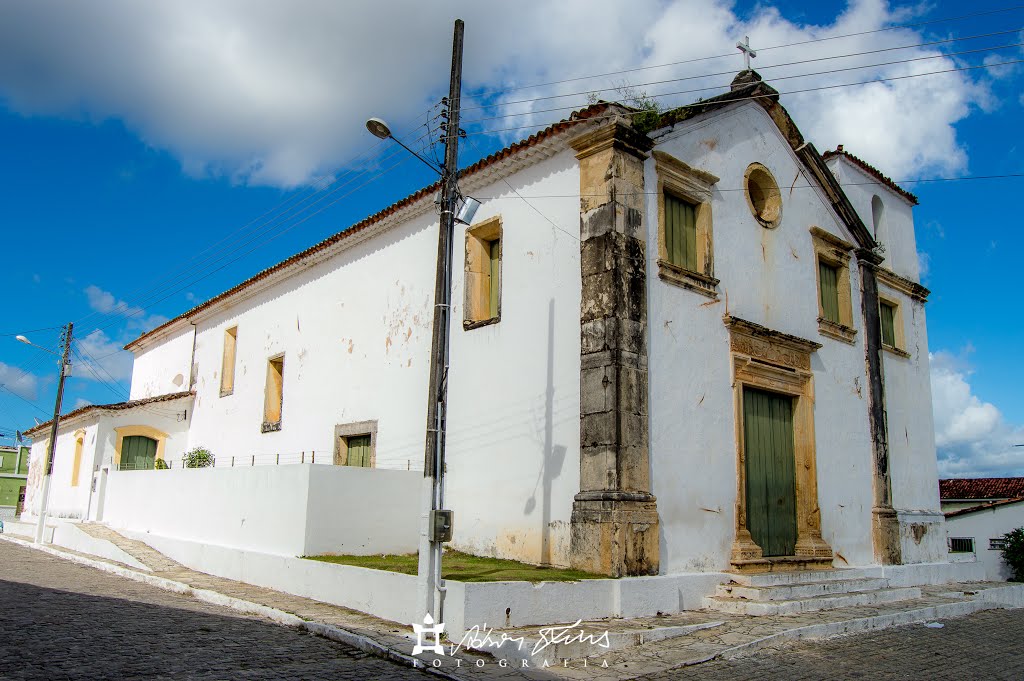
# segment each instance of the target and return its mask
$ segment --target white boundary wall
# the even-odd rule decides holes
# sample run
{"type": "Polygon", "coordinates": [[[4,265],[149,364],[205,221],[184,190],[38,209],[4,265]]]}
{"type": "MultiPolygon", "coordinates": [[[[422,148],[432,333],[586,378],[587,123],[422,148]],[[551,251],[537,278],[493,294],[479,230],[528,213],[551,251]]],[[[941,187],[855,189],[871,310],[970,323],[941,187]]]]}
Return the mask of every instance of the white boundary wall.
{"type": "Polygon", "coordinates": [[[383,553],[398,554],[415,552],[418,548],[420,491],[423,473],[304,464],[295,465],[142,471],[111,471],[106,495],[104,519],[111,527],[170,538],[279,556],[293,556],[332,553],[360,554],[383,553]]]}

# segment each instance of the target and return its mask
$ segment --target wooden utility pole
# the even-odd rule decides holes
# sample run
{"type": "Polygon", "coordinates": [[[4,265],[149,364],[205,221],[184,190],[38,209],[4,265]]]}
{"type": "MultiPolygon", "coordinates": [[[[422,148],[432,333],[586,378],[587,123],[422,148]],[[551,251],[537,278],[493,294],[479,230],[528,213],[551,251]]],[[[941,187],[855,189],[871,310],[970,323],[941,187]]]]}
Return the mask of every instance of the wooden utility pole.
{"type": "Polygon", "coordinates": [[[464,22],[460,19],[455,21],[449,95],[445,101],[447,108],[444,129],[445,157],[441,180],[441,208],[435,289],[435,307],[433,321],[424,468],[425,476],[430,479],[431,495],[430,512],[425,520],[428,524],[420,543],[419,573],[426,611],[439,623],[442,616],[444,587],[441,575],[442,541],[435,541],[432,526],[435,521],[435,511],[444,508],[444,490],[448,364],[451,317],[452,247],[459,193],[458,186],[458,155],[464,22]]]}
{"type": "Polygon", "coordinates": [[[61,355],[58,386],[45,463],[40,509],[37,522],[36,535],[35,539],[36,543],[43,543],[50,482],[52,475],[55,451],[64,386],[67,370],[70,365],[70,351],[73,335],[73,323],[68,322],[63,334],[63,347],[61,355]]]}

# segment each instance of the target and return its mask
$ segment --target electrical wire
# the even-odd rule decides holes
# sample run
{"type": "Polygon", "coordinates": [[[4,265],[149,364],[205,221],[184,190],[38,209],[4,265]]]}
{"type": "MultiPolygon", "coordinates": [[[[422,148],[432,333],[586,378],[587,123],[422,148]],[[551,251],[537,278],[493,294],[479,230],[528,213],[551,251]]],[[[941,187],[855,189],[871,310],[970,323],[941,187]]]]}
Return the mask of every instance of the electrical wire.
{"type": "MultiPolygon", "coordinates": [[[[1024,63],[1024,58],[1008,61],[954,68],[924,73],[877,78],[871,80],[812,87],[786,91],[776,91],[776,93],[733,98],[727,101],[729,104],[802,93],[902,80],[920,77],[996,67],[1024,63]]],[[[565,120],[546,123],[534,123],[504,128],[467,132],[465,136],[493,135],[494,133],[549,127],[565,120]]],[[[617,117],[638,115],[643,113],[660,112],[655,107],[588,117],[587,122],[607,120],[617,117]]],[[[653,99],[709,89],[716,89],[708,87],[695,90],[674,92],[651,95],[653,99]]],[[[677,110],[707,106],[707,101],[702,100],[689,104],[681,105],[671,110],[677,110]]],[[[550,111],[565,110],[576,110],[578,106],[554,108],[550,111]]]]}
{"type": "MultiPolygon", "coordinates": [[[[612,91],[627,88],[639,88],[676,82],[736,74],[735,69],[711,73],[706,73],[661,80],[607,87],[569,93],[542,96],[533,98],[492,103],[463,108],[461,111],[494,108],[585,95],[596,95],[602,92],[612,91]]],[[[1004,35],[1021,33],[1024,27],[1007,30],[958,38],[951,38],[924,43],[884,48],[851,53],[818,57],[770,65],[758,66],[758,72],[779,68],[818,62],[864,56],[886,52],[926,47],[941,44],[1004,35]]],[[[927,59],[949,57],[1020,46],[1021,43],[1010,44],[949,53],[944,53],[876,64],[830,70],[804,75],[819,75],[861,68],[868,68],[905,63],[927,59]]],[[[471,119],[463,122],[472,122],[479,119],[471,119]]],[[[777,77],[771,80],[782,79],[777,77]]],[[[797,76],[785,76],[791,78],[797,76]]]]}
{"type": "MultiPolygon", "coordinates": [[[[926,21],[891,26],[872,30],[856,32],[801,41],[780,45],[757,48],[758,53],[846,38],[873,34],[908,28],[912,28],[967,19],[1020,10],[1024,9],[1024,5],[1016,5],[997,9],[926,21]]],[[[622,70],[545,82],[492,90],[485,90],[477,96],[494,96],[526,89],[532,89],[586,80],[627,74],[641,71],[713,60],[737,56],[736,51],[727,53],[622,70]]]]}
{"type": "MultiPolygon", "coordinates": [[[[1022,46],[1024,43],[1015,43],[991,48],[982,48],[954,53],[934,55],[865,65],[846,67],[815,72],[774,77],[772,82],[797,78],[813,77],[858,70],[964,55],[1022,46]]],[[[578,109],[578,104],[546,109],[532,110],[466,120],[467,124],[508,118],[519,117],[551,112],[578,109]]],[[[729,88],[729,84],[714,86],[709,86],[658,94],[646,94],[651,99],[729,88]]],[[[697,79],[706,76],[689,76],[682,78],[638,85],[634,87],[697,79]]],[[[1007,64],[1018,63],[1019,61],[964,67],[952,70],[968,70],[974,68],[990,68],[1007,64]]],[[[873,80],[868,82],[875,82],[899,78],[898,77],[873,80]]],[[[572,95],[559,95],[554,97],[573,96],[586,93],[576,93],[572,95]]],[[[913,74],[913,76],[933,75],[933,73],[913,74]]],[[[710,75],[727,75],[733,72],[724,72],[710,75]]],[[[949,71],[940,71],[935,73],[946,73],[949,71]]]]}

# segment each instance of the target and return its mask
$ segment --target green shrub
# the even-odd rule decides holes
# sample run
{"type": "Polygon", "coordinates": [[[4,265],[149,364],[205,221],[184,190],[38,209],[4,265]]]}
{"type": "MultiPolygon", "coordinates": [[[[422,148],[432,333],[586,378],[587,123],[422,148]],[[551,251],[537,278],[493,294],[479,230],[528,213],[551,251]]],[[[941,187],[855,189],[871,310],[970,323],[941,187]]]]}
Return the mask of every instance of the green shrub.
{"type": "Polygon", "coordinates": [[[204,447],[200,446],[192,449],[185,454],[183,458],[184,462],[186,468],[197,468],[212,467],[214,464],[214,457],[212,453],[204,447]]]}
{"type": "Polygon", "coordinates": [[[1012,581],[1024,581],[1024,527],[1013,530],[1005,535],[1005,546],[1003,549],[1003,559],[1012,570],[1012,581]]]}
{"type": "Polygon", "coordinates": [[[155,461],[154,468],[157,470],[165,470],[169,468],[167,462],[162,459],[156,459],[155,461]]]}

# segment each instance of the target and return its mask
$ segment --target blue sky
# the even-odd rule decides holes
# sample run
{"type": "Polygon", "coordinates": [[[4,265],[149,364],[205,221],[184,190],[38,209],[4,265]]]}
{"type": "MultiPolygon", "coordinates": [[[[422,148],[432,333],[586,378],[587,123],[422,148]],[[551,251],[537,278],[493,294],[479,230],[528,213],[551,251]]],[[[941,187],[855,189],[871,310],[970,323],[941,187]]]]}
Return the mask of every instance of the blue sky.
{"type": "MultiPolygon", "coordinates": [[[[1022,59],[1024,11],[1009,11],[888,31],[879,29],[1001,9],[1000,3],[887,5],[875,0],[841,3],[610,2],[527,3],[515,9],[442,2],[433,13],[404,0],[384,8],[356,2],[344,13],[328,2],[133,3],[103,0],[83,10],[74,2],[44,0],[0,8],[0,179],[5,256],[5,312],[0,335],[0,433],[7,435],[52,412],[56,366],[42,351],[15,342],[13,334],[24,333],[39,345],[56,348],[58,325],[74,320],[83,351],[97,360],[96,376],[80,361],[68,386],[64,406],[120,401],[127,393],[131,357],[117,348],[140,333],[433,180],[428,170],[380,145],[361,128],[367,115],[382,115],[419,148],[439,134],[420,139],[446,85],[452,18],[466,18],[466,106],[494,106],[465,112],[471,136],[461,156],[464,165],[585,103],[588,89],[689,77],[688,81],[641,86],[653,95],[705,86],[703,92],[660,97],[666,107],[716,93],[729,78],[703,75],[738,70],[742,62],[731,46],[745,34],[761,52],[754,66],[782,92],[912,74],[899,81],[782,95],[804,133],[822,151],[839,143],[898,179],[1020,174],[1024,169],[1017,150],[1023,105],[1021,64],[923,77],[917,73],[1022,59]],[[772,65],[1005,31],[1004,35],[783,67],[772,65]],[[572,82],[553,81],[682,61],[689,63],[572,82]],[[819,72],[924,56],[929,59],[838,73],[819,72]],[[309,206],[305,211],[262,217],[283,202],[309,206]],[[387,37],[363,30],[387,20],[387,37]],[[801,47],[762,49],[811,40],[801,47]]],[[[1024,450],[1008,446],[1024,440],[1024,370],[1014,357],[1024,345],[1017,256],[1024,244],[1015,198],[1024,188],[1024,177],[904,185],[922,199],[914,215],[931,298],[927,306],[940,456],[945,474],[1024,474],[1024,450]]]]}

